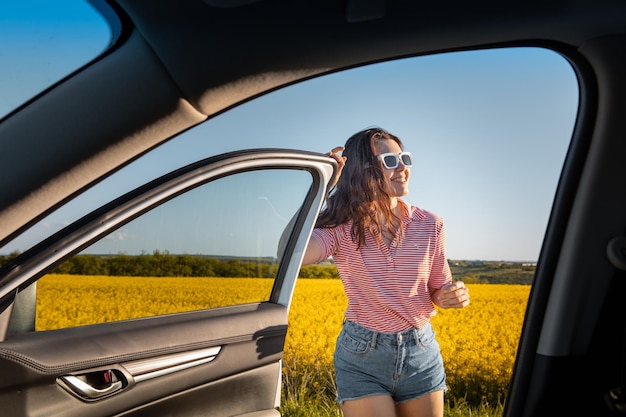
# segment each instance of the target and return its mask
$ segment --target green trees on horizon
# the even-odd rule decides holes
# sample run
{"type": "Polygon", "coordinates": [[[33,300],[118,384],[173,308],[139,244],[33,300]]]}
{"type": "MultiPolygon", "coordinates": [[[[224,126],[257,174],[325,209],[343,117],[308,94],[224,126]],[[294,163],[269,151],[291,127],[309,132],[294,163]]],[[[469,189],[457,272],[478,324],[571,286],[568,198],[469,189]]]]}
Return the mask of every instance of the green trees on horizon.
{"type": "MultiPolygon", "coordinates": [[[[276,257],[255,258],[218,257],[182,254],[172,254],[156,250],[151,254],[129,255],[125,254],[109,255],[91,255],[85,254],[74,256],[56,267],[50,272],[59,274],[86,275],[127,276],[175,277],[231,277],[270,278],[275,276],[278,267],[276,257]]],[[[531,284],[536,266],[532,263],[481,261],[449,261],[454,278],[473,284],[531,284]]],[[[336,266],[331,262],[302,266],[299,278],[339,278],[336,266]]],[[[0,267],[20,254],[16,252],[8,255],[0,255],[0,267]]]]}

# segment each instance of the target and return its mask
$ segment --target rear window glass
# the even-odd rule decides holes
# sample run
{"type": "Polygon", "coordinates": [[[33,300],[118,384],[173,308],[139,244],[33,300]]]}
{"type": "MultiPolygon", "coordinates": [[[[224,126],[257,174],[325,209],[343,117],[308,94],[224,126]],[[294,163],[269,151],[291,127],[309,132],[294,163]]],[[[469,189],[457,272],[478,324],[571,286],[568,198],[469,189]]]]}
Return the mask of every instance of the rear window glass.
{"type": "Polygon", "coordinates": [[[109,25],[99,12],[88,2],[79,0],[57,2],[45,0],[0,1],[0,63],[0,89],[2,96],[0,103],[0,119],[30,99],[101,54],[111,42],[111,30],[109,25]]]}

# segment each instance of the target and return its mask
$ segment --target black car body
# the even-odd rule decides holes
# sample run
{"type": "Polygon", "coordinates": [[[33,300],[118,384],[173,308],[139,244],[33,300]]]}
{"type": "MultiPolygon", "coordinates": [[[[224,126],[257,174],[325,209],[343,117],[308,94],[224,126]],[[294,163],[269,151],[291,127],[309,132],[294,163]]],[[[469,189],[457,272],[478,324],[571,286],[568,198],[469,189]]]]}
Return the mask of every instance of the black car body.
{"type": "MultiPolygon", "coordinates": [[[[541,248],[505,410],[507,417],[582,414],[598,416],[619,414],[626,402],[619,394],[625,378],[624,320],[626,201],[626,117],[626,2],[616,0],[434,2],[378,0],[245,1],[196,0],[114,0],[92,3],[108,19],[113,30],[112,44],[105,52],[0,120],[0,190],[0,245],[5,246],[56,209],[176,135],[265,94],[313,77],[398,58],[463,51],[529,46],[554,50],[570,62],[580,84],[578,113],[541,248]]],[[[272,148],[261,141],[254,149],[213,156],[162,177],[119,198],[37,244],[0,270],[0,403],[6,415],[106,416],[111,415],[205,415],[277,416],[282,348],[287,330],[287,316],[303,250],[336,168],[323,154],[272,148]],[[55,266],[115,230],[165,202],[217,179],[265,170],[307,174],[290,212],[298,219],[278,259],[274,285],[267,301],[218,309],[45,332],[32,332],[35,282],[55,266]],[[91,380],[113,377],[111,384],[88,387],[91,380]]]]}

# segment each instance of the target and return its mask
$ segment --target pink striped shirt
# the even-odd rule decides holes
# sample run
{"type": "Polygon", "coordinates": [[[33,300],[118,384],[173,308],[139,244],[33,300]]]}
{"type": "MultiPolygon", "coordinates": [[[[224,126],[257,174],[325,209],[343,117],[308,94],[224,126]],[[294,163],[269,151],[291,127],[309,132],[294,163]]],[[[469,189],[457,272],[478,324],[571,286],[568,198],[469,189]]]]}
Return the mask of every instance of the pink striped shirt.
{"type": "Polygon", "coordinates": [[[446,240],[443,219],[433,213],[408,204],[399,199],[398,202],[404,207],[402,220],[405,228],[404,236],[393,240],[389,248],[380,240],[366,230],[366,244],[357,250],[357,244],[351,238],[351,223],[343,224],[333,228],[322,228],[314,229],[313,236],[321,245],[323,255],[321,260],[332,256],[341,278],[348,301],[345,318],[373,330],[381,332],[400,332],[414,327],[420,328],[426,325],[435,312],[429,291],[440,288],[451,282],[452,278],[446,255],[446,240]]]}

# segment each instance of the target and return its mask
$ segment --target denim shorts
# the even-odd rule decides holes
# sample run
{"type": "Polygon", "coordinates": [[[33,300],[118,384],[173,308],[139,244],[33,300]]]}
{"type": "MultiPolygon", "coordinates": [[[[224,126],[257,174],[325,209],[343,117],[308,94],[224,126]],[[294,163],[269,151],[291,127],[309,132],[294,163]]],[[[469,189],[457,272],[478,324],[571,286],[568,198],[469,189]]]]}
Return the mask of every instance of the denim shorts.
{"type": "Polygon", "coordinates": [[[390,395],[396,403],[412,400],[429,393],[441,390],[446,391],[446,377],[439,345],[435,337],[434,331],[430,323],[420,329],[412,329],[397,333],[387,333],[375,332],[350,321],[346,321],[338,337],[334,357],[334,363],[338,395],[336,400],[341,404],[347,400],[352,400],[375,395],[390,395]]]}

